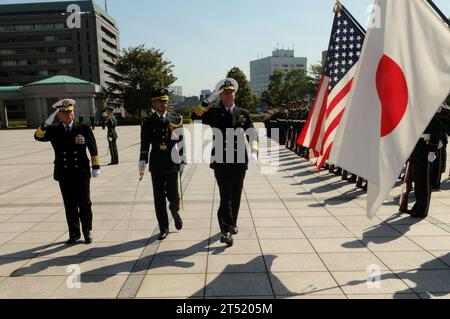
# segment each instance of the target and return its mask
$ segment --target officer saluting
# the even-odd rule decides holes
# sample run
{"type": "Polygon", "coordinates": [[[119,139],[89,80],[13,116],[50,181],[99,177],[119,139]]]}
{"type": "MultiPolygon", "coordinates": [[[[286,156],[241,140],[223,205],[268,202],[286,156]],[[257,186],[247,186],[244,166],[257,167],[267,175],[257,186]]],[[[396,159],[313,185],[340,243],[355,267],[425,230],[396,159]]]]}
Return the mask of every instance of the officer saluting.
{"type": "Polygon", "coordinates": [[[100,175],[100,162],[97,149],[96,141],[91,128],[88,125],[74,122],[75,114],[74,115],[75,101],[71,99],[64,99],[54,104],[53,108],[57,110],[38,128],[35,134],[35,140],[42,142],[51,142],[55,153],[54,179],[59,182],[64,203],[69,231],[69,239],[65,244],[74,244],[81,238],[80,227],[80,220],[86,245],[92,243],[93,239],[91,232],[92,230],[92,215],[90,195],[90,184],[91,172],[86,149],[88,149],[92,158],[92,176],[95,178],[100,175]],[[52,125],[57,115],[60,124],[52,125]]]}
{"type": "Polygon", "coordinates": [[[248,139],[250,143],[252,163],[257,161],[258,143],[256,133],[252,120],[248,111],[235,105],[236,92],[238,91],[239,87],[237,80],[229,78],[221,81],[216,87],[216,92],[211,95],[201,106],[196,109],[192,115],[192,120],[200,120],[205,124],[210,125],[213,129],[214,137],[211,164],[220,192],[220,206],[218,212],[218,218],[219,224],[222,234],[221,242],[226,244],[231,247],[233,244],[233,239],[232,235],[236,235],[239,231],[237,225],[243,185],[249,161],[247,150],[245,146],[245,140],[248,139]],[[216,100],[219,96],[221,100],[220,107],[216,108],[209,108],[210,103],[216,100]]]}
{"type": "Polygon", "coordinates": [[[107,106],[107,116],[105,120],[105,124],[108,130],[107,131],[107,136],[111,158],[111,162],[107,165],[118,165],[119,163],[118,153],[117,146],[117,140],[118,136],[116,131],[117,121],[113,113],[114,107],[112,106],[107,106]]]}
{"type": "Polygon", "coordinates": [[[183,172],[186,161],[184,157],[183,135],[181,131],[183,123],[183,116],[168,113],[169,92],[165,89],[160,89],[153,95],[152,102],[155,112],[144,119],[141,129],[141,151],[139,164],[138,168],[142,179],[145,171],[146,164],[149,163],[149,169],[151,173],[156,214],[160,230],[159,240],[165,240],[169,233],[169,223],[166,200],[166,195],[170,204],[169,208],[174,220],[176,229],[181,230],[183,226],[182,218],[179,213],[180,209],[180,197],[178,189],[178,174],[183,172]],[[151,145],[151,151],[149,157],[149,151],[151,145]]]}

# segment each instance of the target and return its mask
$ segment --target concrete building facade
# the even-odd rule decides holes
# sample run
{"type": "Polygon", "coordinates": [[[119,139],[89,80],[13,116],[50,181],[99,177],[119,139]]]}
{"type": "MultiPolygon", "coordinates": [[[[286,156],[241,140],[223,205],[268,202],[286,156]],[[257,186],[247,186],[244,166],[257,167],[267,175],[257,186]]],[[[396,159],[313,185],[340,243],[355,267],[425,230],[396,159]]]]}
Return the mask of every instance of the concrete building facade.
{"type": "Polygon", "coordinates": [[[53,2],[0,5],[0,86],[21,86],[57,75],[68,75],[107,87],[109,83],[115,83],[111,77],[115,72],[112,67],[120,51],[119,29],[114,19],[92,1],[67,1],[65,2],[53,2]]]}
{"type": "Polygon", "coordinates": [[[272,56],[250,62],[250,86],[252,90],[257,96],[261,96],[263,92],[267,90],[270,83],[270,77],[274,72],[276,70],[283,70],[287,72],[297,69],[302,69],[307,70],[307,57],[294,57],[294,50],[277,49],[272,52],[272,56]]]}

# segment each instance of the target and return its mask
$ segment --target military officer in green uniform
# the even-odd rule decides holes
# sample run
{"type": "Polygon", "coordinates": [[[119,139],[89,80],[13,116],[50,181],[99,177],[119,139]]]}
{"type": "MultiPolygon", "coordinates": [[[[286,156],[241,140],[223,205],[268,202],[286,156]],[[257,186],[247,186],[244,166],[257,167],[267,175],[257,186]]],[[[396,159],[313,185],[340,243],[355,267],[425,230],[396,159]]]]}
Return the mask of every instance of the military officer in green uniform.
{"type": "Polygon", "coordinates": [[[183,172],[186,162],[183,143],[184,142],[182,133],[183,117],[180,115],[168,112],[169,93],[166,89],[156,90],[151,102],[156,111],[143,120],[141,131],[141,148],[140,159],[138,167],[141,178],[143,177],[147,163],[148,164],[152,180],[155,209],[160,230],[159,241],[165,240],[169,234],[169,221],[167,209],[166,196],[169,202],[169,208],[177,230],[181,230],[183,226],[182,219],[180,215],[180,199],[178,177],[183,172]]]}
{"type": "Polygon", "coordinates": [[[211,168],[213,169],[220,193],[220,205],[217,216],[222,234],[221,242],[231,247],[233,243],[233,235],[238,235],[238,218],[244,181],[249,162],[256,163],[259,146],[256,131],[248,111],[234,104],[239,87],[238,82],[231,78],[221,80],[216,87],[216,91],[195,110],[191,116],[193,120],[200,120],[203,124],[210,125],[213,129],[214,138],[211,159],[211,168]],[[210,104],[220,97],[219,107],[209,108],[210,104]],[[249,141],[251,152],[250,159],[245,144],[245,140],[249,141]]]}
{"type": "Polygon", "coordinates": [[[107,136],[111,158],[111,162],[107,165],[118,165],[119,163],[118,151],[117,146],[117,140],[118,136],[116,131],[117,121],[117,120],[113,113],[114,107],[112,106],[107,106],[107,116],[105,120],[105,124],[107,128],[107,136]]]}
{"type": "Polygon", "coordinates": [[[59,184],[63,199],[65,208],[67,222],[69,230],[69,238],[66,244],[74,244],[81,238],[80,225],[80,220],[86,245],[92,243],[93,239],[92,234],[92,215],[90,193],[90,181],[91,177],[97,178],[100,174],[100,161],[97,149],[96,141],[90,126],[86,124],[74,122],[74,117],[75,101],[71,99],[64,99],[54,104],[53,108],[57,110],[37,129],[34,136],[37,141],[44,142],[51,142],[53,148],[55,153],[54,170],[54,178],[59,184]],[[90,164],[87,154],[88,149],[91,156],[92,171],[91,173],[90,164]],[[59,123],[53,124],[57,116],[59,123]]]}

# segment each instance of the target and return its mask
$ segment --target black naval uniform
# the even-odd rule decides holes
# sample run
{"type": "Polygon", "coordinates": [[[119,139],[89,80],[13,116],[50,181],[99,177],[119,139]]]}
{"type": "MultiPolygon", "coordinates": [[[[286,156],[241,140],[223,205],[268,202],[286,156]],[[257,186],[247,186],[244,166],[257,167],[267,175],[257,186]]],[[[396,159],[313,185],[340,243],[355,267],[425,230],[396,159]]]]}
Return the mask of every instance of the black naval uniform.
{"type": "Polygon", "coordinates": [[[438,165],[439,159],[438,157],[433,163],[429,163],[428,156],[430,152],[435,152],[438,156],[438,148],[440,137],[441,126],[436,116],[435,115],[424,132],[424,136],[427,135],[426,138],[422,137],[416,146],[411,156],[411,159],[414,166],[413,173],[413,177],[415,192],[416,202],[410,213],[412,217],[423,218],[427,217],[429,209],[432,190],[432,175],[431,173],[434,165],[438,165]]]}
{"type": "Polygon", "coordinates": [[[197,108],[191,116],[193,120],[200,120],[204,124],[211,126],[213,129],[218,129],[222,134],[222,139],[214,137],[210,166],[214,171],[215,176],[220,192],[220,206],[217,214],[220,228],[222,234],[236,234],[238,218],[244,181],[248,167],[249,160],[246,148],[240,150],[238,145],[245,145],[245,139],[249,140],[252,151],[258,151],[258,145],[256,133],[252,120],[248,111],[242,108],[235,106],[231,114],[223,105],[217,108],[208,108],[208,104],[205,101],[201,106],[197,108]],[[246,137],[245,131],[253,133],[246,137]],[[227,137],[227,129],[235,129],[230,131],[227,137]],[[252,130],[246,131],[251,128],[252,130]]]}
{"type": "Polygon", "coordinates": [[[175,146],[182,141],[182,135],[176,140],[172,140],[172,131],[182,127],[183,121],[182,116],[167,113],[165,118],[156,112],[146,118],[143,122],[141,129],[141,147],[140,160],[149,163],[149,168],[152,178],[153,191],[156,214],[161,234],[169,234],[169,222],[166,201],[166,195],[169,202],[169,208],[175,222],[176,227],[179,231],[182,227],[182,220],[179,213],[180,207],[180,195],[178,189],[178,173],[180,172],[181,166],[185,164],[183,147],[179,151],[177,160],[172,160],[172,151],[175,146]],[[151,151],[149,157],[149,150],[151,144],[151,151]]]}
{"type": "Polygon", "coordinates": [[[440,142],[442,143],[442,147],[438,151],[437,155],[438,159],[437,160],[437,164],[433,165],[432,172],[432,190],[439,190],[441,187],[442,174],[444,174],[446,170],[447,156],[448,135],[450,131],[448,125],[449,124],[450,112],[447,108],[443,108],[442,111],[436,114],[437,119],[441,127],[440,134],[440,142]]]}
{"type": "Polygon", "coordinates": [[[110,165],[115,165],[119,164],[119,161],[117,145],[117,140],[118,136],[116,130],[117,123],[117,119],[115,118],[114,114],[111,114],[111,116],[108,116],[105,121],[106,121],[106,125],[108,130],[107,132],[107,136],[108,140],[110,153],[111,157],[111,161],[110,165]]]}
{"type": "Polygon", "coordinates": [[[38,128],[35,134],[35,140],[42,142],[51,142],[53,148],[55,153],[54,170],[54,179],[59,182],[60,187],[64,203],[69,233],[71,239],[77,239],[81,238],[80,227],[81,220],[82,229],[85,239],[92,230],[92,215],[90,193],[90,180],[91,176],[90,163],[87,154],[87,148],[92,158],[92,170],[100,169],[100,162],[95,138],[90,126],[80,123],[73,123],[72,128],[67,128],[61,123],[58,125],[52,125],[45,128],[45,124],[38,128]],[[85,144],[76,144],[76,139],[79,135],[83,136],[85,140],[85,144]]]}

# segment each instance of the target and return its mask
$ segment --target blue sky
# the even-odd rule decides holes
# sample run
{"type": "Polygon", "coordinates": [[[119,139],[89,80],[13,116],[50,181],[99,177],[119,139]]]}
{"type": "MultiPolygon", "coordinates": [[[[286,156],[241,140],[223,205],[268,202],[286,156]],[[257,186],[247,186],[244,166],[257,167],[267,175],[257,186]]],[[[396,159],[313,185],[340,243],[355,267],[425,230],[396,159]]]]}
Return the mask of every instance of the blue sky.
{"type": "MultiPolygon", "coordinates": [[[[141,44],[162,50],[167,58],[175,65],[174,72],[178,79],[175,85],[182,85],[184,95],[199,95],[201,89],[212,89],[220,79],[224,78],[228,70],[235,66],[239,67],[249,76],[249,62],[259,55],[269,56],[274,48],[291,48],[295,45],[295,56],[307,56],[309,65],[321,60],[321,53],[328,45],[333,16],[332,11],[334,0],[229,0],[225,1],[211,0],[108,0],[109,13],[117,20],[121,34],[121,47],[127,47],[141,44]]],[[[340,0],[364,27],[369,16],[368,9],[374,0],[340,0]]],[[[434,0],[447,16],[450,16],[450,0],[434,0]]],[[[0,0],[0,4],[12,3],[41,2],[46,1],[8,0],[0,0]]],[[[96,0],[97,4],[103,7],[105,0],[96,0]]]]}

